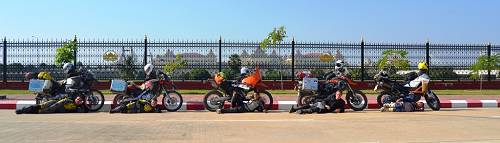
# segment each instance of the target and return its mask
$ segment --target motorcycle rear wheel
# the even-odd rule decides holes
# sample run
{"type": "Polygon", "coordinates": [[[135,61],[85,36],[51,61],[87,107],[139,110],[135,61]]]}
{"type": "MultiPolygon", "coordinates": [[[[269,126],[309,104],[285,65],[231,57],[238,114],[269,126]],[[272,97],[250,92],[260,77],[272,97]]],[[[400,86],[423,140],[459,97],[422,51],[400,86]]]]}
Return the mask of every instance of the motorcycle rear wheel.
{"type": "Polygon", "coordinates": [[[203,103],[205,108],[206,109],[212,112],[215,112],[217,108],[218,109],[222,109],[224,105],[225,101],[219,102],[215,102],[214,100],[218,98],[222,98],[223,96],[223,94],[217,90],[211,90],[205,95],[203,99],[203,103]]]}

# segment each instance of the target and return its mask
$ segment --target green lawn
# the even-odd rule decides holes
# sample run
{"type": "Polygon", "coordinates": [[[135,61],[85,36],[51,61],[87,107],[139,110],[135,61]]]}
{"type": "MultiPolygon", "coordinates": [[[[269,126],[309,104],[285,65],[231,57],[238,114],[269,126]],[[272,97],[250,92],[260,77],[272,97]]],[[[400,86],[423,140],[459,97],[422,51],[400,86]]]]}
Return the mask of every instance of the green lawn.
{"type": "MultiPolygon", "coordinates": [[[[496,90],[434,90],[435,93],[439,95],[500,95],[500,89],[496,90]]],[[[25,90],[0,90],[0,95],[15,94],[31,94],[29,91],[25,90]]],[[[272,94],[291,95],[297,95],[297,92],[293,90],[270,90],[271,95],[272,94]]],[[[179,90],[178,92],[182,94],[204,94],[209,90],[179,90]]],[[[379,94],[372,90],[363,90],[364,93],[368,95],[374,95],[379,94]]],[[[113,94],[108,90],[103,90],[101,91],[105,94],[113,94]]]]}

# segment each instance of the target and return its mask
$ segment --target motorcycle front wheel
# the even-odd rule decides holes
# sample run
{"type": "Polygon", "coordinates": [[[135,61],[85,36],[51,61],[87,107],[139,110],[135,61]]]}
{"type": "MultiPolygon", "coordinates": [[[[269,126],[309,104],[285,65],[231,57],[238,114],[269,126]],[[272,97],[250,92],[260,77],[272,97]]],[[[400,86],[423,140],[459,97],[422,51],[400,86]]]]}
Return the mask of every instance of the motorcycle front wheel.
{"type": "MultiPolygon", "coordinates": [[[[273,103],[273,99],[272,94],[265,90],[261,92],[259,92],[259,93],[261,101],[265,102],[264,103],[264,109],[269,110],[273,109],[272,108],[273,103]]],[[[253,90],[248,92],[247,91],[247,96],[249,96],[256,92],[253,90]]]]}
{"type": "Polygon", "coordinates": [[[424,96],[428,106],[433,110],[435,111],[439,111],[440,109],[440,101],[436,94],[434,92],[430,91],[429,91],[427,95],[424,96]]]}
{"type": "Polygon", "coordinates": [[[346,101],[349,107],[355,111],[360,111],[364,110],[367,106],[368,105],[368,101],[366,95],[362,92],[358,90],[348,91],[346,98],[346,101]]]}
{"type": "Polygon", "coordinates": [[[174,112],[178,110],[182,107],[183,102],[183,98],[182,98],[181,94],[176,91],[168,91],[170,92],[166,92],[163,96],[163,105],[167,111],[172,112],[174,112]]]}
{"type": "Polygon", "coordinates": [[[392,100],[393,95],[391,93],[383,91],[383,92],[380,93],[377,97],[377,103],[379,107],[382,107],[383,105],[384,104],[392,102],[396,102],[392,100]]]}
{"type": "Polygon", "coordinates": [[[85,106],[90,110],[88,111],[95,112],[99,110],[103,107],[105,99],[103,94],[99,90],[91,89],[90,91],[90,95],[85,95],[85,103],[84,101],[85,106]]]}

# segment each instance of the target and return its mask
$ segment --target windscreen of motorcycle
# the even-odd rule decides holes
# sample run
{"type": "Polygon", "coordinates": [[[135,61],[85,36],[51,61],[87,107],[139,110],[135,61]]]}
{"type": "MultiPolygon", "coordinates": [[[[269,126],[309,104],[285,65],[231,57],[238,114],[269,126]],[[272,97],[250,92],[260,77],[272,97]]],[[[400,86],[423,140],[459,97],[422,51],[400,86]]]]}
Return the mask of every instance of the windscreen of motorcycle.
{"type": "Polygon", "coordinates": [[[243,79],[242,82],[243,83],[252,87],[255,87],[257,84],[261,79],[260,69],[257,67],[254,73],[243,79]]]}

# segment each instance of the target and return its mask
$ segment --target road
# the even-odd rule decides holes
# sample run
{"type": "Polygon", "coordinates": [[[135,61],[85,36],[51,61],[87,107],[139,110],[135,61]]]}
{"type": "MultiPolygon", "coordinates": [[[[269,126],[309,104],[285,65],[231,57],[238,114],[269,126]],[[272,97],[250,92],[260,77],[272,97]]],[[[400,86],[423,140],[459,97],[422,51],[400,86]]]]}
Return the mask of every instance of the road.
{"type": "Polygon", "coordinates": [[[0,110],[0,142],[4,143],[11,142],[171,142],[193,142],[242,143],[247,142],[254,143],[273,142],[299,143],[330,142],[500,142],[500,109],[477,108],[479,109],[451,109],[435,112],[431,111],[408,113],[382,113],[374,110],[358,112],[300,115],[282,112],[260,113],[225,114],[219,115],[212,112],[189,112],[134,114],[119,114],[97,113],[29,115],[15,115],[13,110],[0,110]]]}

